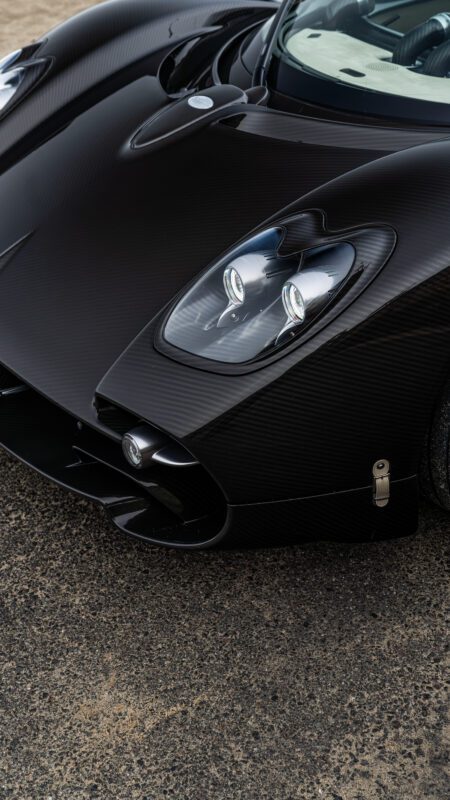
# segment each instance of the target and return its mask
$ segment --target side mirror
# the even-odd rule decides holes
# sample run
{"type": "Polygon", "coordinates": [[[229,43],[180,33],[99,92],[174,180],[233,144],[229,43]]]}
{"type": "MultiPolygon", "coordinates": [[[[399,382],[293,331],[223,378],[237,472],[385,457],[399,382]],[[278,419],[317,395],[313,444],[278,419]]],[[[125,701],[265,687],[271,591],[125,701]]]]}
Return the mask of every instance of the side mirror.
{"type": "Polygon", "coordinates": [[[249,104],[256,105],[264,105],[268,102],[269,92],[265,87],[260,86],[254,87],[246,91],[232,85],[220,85],[171,101],[169,97],[166,106],[151,117],[132,137],[129,146],[132,151],[151,148],[156,149],[179,140],[193,133],[199,129],[224,116],[237,112],[240,108],[249,104]]]}

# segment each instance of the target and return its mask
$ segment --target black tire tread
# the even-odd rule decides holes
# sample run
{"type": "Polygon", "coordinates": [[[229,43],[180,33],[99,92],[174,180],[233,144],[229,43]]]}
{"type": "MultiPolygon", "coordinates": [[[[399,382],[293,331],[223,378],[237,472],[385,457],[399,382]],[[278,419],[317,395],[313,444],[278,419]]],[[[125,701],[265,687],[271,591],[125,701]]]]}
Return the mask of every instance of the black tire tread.
{"type": "Polygon", "coordinates": [[[429,500],[446,510],[450,511],[450,380],[445,387],[428,435],[424,450],[424,456],[422,460],[420,479],[422,492],[429,500]]]}

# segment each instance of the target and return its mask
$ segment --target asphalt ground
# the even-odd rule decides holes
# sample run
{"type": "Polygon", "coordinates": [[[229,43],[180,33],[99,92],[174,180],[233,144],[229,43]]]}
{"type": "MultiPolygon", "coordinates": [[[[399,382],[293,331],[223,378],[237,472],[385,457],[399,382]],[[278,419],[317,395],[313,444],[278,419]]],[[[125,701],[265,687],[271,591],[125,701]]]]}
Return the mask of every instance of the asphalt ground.
{"type": "Polygon", "coordinates": [[[321,543],[266,551],[182,553],[145,546],[113,532],[99,509],[60,490],[4,454],[0,456],[1,620],[0,797],[21,800],[160,799],[193,800],[290,800],[447,800],[449,796],[448,747],[448,616],[448,516],[427,506],[422,509],[420,533],[411,538],[375,544],[347,545],[321,543]]]}
{"type": "MultiPolygon", "coordinates": [[[[154,548],[129,540],[111,530],[100,509],[63,492],[4,454],[0,459],[0,799],[42,800],[298,800],[447,800],[450,796],[448,686],[449,516],[424,505],[419,533],[414,537],[377,544],[346,545],[321,543],[268,551],[181,553],[154,548]]],[[[81,6],[70,0],[1,2],[0,47],[5,52],[35,37],[81,6]]]]}

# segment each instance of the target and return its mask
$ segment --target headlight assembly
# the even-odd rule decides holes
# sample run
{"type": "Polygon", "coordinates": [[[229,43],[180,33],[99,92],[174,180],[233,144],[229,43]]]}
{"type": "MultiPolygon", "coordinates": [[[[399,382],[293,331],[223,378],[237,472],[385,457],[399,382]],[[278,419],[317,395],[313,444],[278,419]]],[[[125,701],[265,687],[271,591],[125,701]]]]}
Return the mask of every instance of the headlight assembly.
{"type": "Polygon", "coordinates": [[[0,61],[0,114],[10,102],[18,90],[24,78],[24,69],[14,65],[20,60],[22,54],[21,50],[11,53],[0,61]]]}
{"type": "Polygon", "coordinates": [[[12,69],[5,73],[0,73],[0,112],[7,106],[18,90],[22,82],[24,75],[22,69],[12,69]]]}
{"type": "Polygon", "coordinates": [[[350,301],[363,287],[384,262],[378,258],[370,262],[364,261],[364,254],[375,254],[377,237],[382,239],[381,246],[385,257],[388,243],[393,246],[393,231],[372,229],[353,232],[348,237],[341,235],[334,237],[308,231],[312,246],[308,246],[300,230],[280,224],[256,234],[233,250],[203,274],[175,306],[163,325],[162,341],[170,347],[209,361],[227,364],[244,364],[269,355],[275,350],[301,336],[348,296],[350,301]]]}
{"type": "Polygon", "coordinates": [[[7,56],[0,61],[0,115],[27,93],[32,86],[42,77],[47,68],[50,63],[48,59],[41,59],[32,57],[39,45],[35,45],[28,48],[16,51],[7,56]]]}

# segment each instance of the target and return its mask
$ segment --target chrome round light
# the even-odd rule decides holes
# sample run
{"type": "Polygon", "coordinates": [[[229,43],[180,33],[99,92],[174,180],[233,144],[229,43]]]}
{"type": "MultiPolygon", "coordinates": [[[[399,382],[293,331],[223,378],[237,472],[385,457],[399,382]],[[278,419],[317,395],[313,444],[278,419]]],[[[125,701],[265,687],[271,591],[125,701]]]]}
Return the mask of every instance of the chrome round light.
{"type": "Polygon", "coordinates": [[[295,274],[283,287],[282,298],[284,307],[289,323],[300,324],[325,305],[333,292],[339,284],[340,276],[335,267],[323,267],[319,269],[307,269],[295,274]]]}
{"type": "Polygon", "coordinates": [[[144,469],[152,465],[153,456],[168,442],[163,436],[146,424],[142,425],[126,433],[122,439],[122,449],[125,457],[129,464],[136,469],[144,469]]]}
{"type": "Polygon", "coordinates": [[[229,300],[234,305],[242,305],[245,300],[245,291],[244,284],[241,277],[237,271],[232,265],[225,270],[223,279],[224,281],[224,287],[229,300]]]}
{"type": "Polygon", "coordinates": [[[140,469],[143,465],[143,454],[138,443],[132,434],[128,433],[123,437],[122,446],[124,454],[129,464],[134,467],[140,469]]]}
{"type": "Polygon", "coordinates": [[[284,308],[289,319],[296,324],[304,322],[306,314],[305,302],[300,291],[294,283],[288,282],[283,288],[282,297],[284,308]]]}

